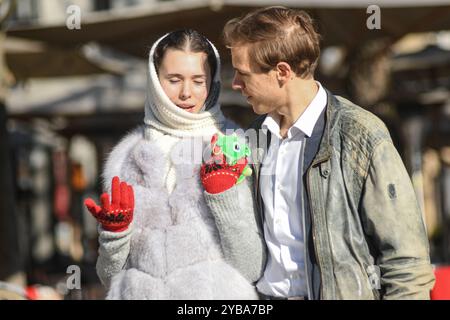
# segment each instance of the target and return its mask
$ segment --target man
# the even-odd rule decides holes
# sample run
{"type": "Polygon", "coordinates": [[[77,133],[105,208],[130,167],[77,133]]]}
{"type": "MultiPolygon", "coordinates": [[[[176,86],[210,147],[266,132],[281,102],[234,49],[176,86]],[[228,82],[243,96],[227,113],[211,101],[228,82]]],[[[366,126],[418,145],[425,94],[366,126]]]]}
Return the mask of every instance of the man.
{"type": "Polygon", "coordinates": [[[319,35],[314,28],[312,20],[305,12],[281,7],[271,7],[254,11],[241,18],[233,19],[226,24],[224,31],[225,44],[231,49],[234,72],[233,89],[240,90],[259,116],[251,128],[267,130],[267,142],[252,148],[265,148],[266,152],[262,162],[255,165],[256,193],[263,222],[264,234],[268,249],[268,261],[263,275],[257,283],[258,291],[267,299],[429,299],[429,293],[434,283],[425,228],[409,177],[384,124],[374,115],[347,100],[333,95],[313,78],[320,52],[319,35]]]}

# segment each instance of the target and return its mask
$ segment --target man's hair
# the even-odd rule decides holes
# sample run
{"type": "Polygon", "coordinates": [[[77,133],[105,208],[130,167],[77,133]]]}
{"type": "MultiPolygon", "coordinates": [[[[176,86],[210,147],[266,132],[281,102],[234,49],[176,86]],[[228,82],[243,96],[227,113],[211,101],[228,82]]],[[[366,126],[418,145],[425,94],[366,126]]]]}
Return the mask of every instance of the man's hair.
{"type": "Polygon", "coordinates": [[[267,72],[274,68],[281,61],[288,63],[297,75],[303,78],[308,77],[313,75],[318,62],[320,51],[320,36],[316,30],[312,19],[307,13],[301,10],[290,9],[280,6],[273,6],[256,10],[249,13],[244,16],[228,21],[224,28],[223,35],[225,45],[229,48],[236,46],[251,44],[249,48],[249,56],[253,58],[253,62],[264,72],[267,72]]]}

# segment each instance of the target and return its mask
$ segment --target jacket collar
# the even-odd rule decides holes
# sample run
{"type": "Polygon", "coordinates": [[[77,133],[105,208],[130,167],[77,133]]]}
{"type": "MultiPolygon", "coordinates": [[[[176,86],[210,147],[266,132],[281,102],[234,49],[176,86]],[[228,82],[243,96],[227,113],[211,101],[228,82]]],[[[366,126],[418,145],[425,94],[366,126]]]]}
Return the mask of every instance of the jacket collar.
{"type": "MultiPolygon", "coordinates": [[[[339,115],[338,113],[340,104],[338,100],[330,91],[325,88],[327,96],[327,104],[325,110],[321,116],[326,118],[321,121],[317,121],[312,133],[311,138],[321,138],[320,144],[317,153],[314,158],[312,164],[314,166],[330,159],[332,154],[331,137],[332,130],[335,130],[339,115]]],[[[266,114],[256,118],[250,127],[258,130],[262,128],[262,124],[267,116],[266,114]]],[[[266,152],[272,136],[268,130],[267,145],[258,146],[263,148],[266,152]]],[[[258,160],[256,163],[259,165],[258,160]]]]}
{"type": "Polygon", "coordinates": [[[327,96],[327,104],[325,114],[323,133],[321,132],[320,128],[314,128],[313,134],[322,134],[322,138],[320,144],[319,149],[312,163],[312,167],[313,166],[326,161],[330,159],[332,153],[331,138],[331,134],[335,127],[338,117],[337,110],[338,112],[339,102],[335,96],[329,91],[325,89],[327,96]]]}

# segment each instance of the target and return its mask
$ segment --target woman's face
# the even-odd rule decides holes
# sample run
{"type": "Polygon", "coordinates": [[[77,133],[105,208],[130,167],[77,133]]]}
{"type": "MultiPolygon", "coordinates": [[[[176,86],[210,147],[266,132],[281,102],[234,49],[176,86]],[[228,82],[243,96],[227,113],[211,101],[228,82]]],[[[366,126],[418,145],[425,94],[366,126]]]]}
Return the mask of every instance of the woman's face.
{"type": "Polygon", "coordinates": [[[197,113],[203,106],[208,95],[211,80],[210,71],[207,59],[207,54],[203,52],[192,52],[173,49],[167,49],[165,53],[158,71],[159,75],[159,79],[163,89],[171,101],[180,108],[192,113],[197,113]]]}

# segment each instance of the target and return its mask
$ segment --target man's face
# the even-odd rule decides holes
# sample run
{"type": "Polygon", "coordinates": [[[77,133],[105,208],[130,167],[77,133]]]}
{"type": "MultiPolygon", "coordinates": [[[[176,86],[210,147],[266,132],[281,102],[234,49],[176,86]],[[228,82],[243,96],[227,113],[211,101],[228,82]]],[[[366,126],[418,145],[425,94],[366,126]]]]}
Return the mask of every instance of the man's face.
{"type": "Polygon", "coordinates": [[[235,71],[232,87],[235,90],[241,90],[242,95],[247,98],[247,102],[251,105],[256,114],[264,114],[269,113],[275,110],[283,104],[283,92],[277,80],[275,69],[265,73],[263,72],[251,61],[248,53],[249,49],[249,45],[242,45],[231,48],[232,64],[235,71]]]}

